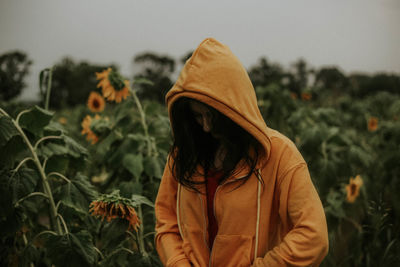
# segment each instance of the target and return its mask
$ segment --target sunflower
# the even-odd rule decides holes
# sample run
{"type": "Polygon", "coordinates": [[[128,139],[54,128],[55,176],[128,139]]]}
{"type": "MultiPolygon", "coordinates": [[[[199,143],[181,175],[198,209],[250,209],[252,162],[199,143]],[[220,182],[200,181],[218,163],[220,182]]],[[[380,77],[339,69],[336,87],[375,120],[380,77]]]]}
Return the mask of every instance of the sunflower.
{"type": "Polygon", "coordinates": [[[105,107],[105,103],[104,99],[99,93],[92,91],[89,96],[88,100],[87,105],[92,112],[99,112],[103,111],[105,107]]]}
{"type": "MultiPolygon", "coordinates": [[[[87,139],[89,142],[91,139],[92,144],[93,144],[97,143],[99,138],[98,137],[91,129],[90,127],[92,123],[93,119],[91,116],[87,115],[84,119],[81,124],[82,128],[81,134],[83,135],[87,134],[86,140],[87,139]]],[[[100,119],[100,116],[96,114],[94,118],[95,119],[97,120],[100,119]]]]}
{"type": "Polygon", "coordinates": [[[347,193],[347,197],[346,198],[349,203],[353,203],[356,199],[358,197],[360,188],[363,184],[363,181],[360,175],[358,175],[354,178],[351,177],[349,183],[345,188],[347,193]]]}
{"type": "Polygon", "coordinates": [[[291,92],[290,95],[291,99],[295,100],[296,98],[297,100],[298,96],[295,92],[291,92]]]}
{"type": "Polygon", "coordinates": [[[96,79],[100,81],[97,86],[98,88],[102,87],[102,93],[105,98],[110,101],[114,101],[118,103],[122,101],[122,99],[126,99],[129,94],[129,80],[125,80],[119,73],[115,71],[110,68],[108,69],[96,74],[96,79]]]}
{"type": "Polygon", "coordinates": [[[89,211],[93,217],[94,216],[101,217],[102,221],[105,219],[109,222],[113,219],[119,218],[127,220],[129,224],[128,230],[133,230],[137,231],[140,224],[141,223],[134,208],[130,203],[130,199],[123,198],[115,194],[109,195],[104,195],[95,201],[91,202],[89,211]]]}
{"type": "Polygon", "coordinates": [[[311,94],[307,92],[303,92],[302,94],[301,92],[301,96],[302,100],[307,101],[311,100],[312,96],[311,94]]]}
{"type": "Polygon", "coordinates": [[[60,117],[58,120],[58,122],[64,125],[67,123],[67,119],[64,117],[60,117]]]}
{"type": "Polygon", "coordinates": [[[368,131],[373,132],[377,130],[378,128],[378,118],[374,117],[370,117],[368,121],[368,131]]]}

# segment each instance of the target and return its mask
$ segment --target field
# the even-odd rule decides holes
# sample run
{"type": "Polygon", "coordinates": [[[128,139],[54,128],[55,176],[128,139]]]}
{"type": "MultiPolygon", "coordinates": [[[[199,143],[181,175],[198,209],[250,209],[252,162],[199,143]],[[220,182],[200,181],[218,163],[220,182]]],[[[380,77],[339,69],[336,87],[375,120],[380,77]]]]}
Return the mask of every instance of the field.
{"type": "MultiPolygon", "coordinates": [[[[51,111],[45,92],[42,104],[29,107],[4,102],[0,102],[0,204],[2,208],[0,214],[0,266],[114,266],[161,266],[154,247],[154,203],[171,140],[169,122],[165,105],[154,100],[140,99],[135,89],[141,85],[152,84],[151,80],[140,79],[125,82],[115,71],[97,73],[102,90],[94,88],[87,101],[73,107],[51,111]],[[107,74],[116,76],[113,86],[120,86],[114,92],[103,78],[107,74]]],[[[294,141],[308,164],[311,175],[324,206],[328,223],[330,247],[322,266],[393,266],[399,263],[400,193],[400,94],[382,90],[358,97],[353,94],[316,87],[295,91],[288,90],[278,83],[263,85],[255,84],[259,107],[268,126],[278,130],[294,141]]],[[[50,85],[42,90],[51,94],[50,85]]]]}

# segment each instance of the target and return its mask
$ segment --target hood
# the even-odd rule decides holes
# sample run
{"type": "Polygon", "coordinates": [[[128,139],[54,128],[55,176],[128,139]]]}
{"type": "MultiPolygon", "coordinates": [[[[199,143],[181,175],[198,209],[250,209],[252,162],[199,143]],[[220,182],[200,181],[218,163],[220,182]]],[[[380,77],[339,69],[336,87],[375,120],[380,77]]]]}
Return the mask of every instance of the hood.
{"type": "Polygon", "coordinates": [[[166,95],[166,101],[168,108],[169,116],[171,121],[171,108],[174,102],[181,97],[192,98],[211,106],[235,122],[251,134],[262,144],[266,156],[269,157],[271,143],[267,133],[268,129],[257,105],[257,101],[254,88],[244,67],[227,46],[212,38],[207,38],[199,45],[185,64],[175,84],[166,95]]]}

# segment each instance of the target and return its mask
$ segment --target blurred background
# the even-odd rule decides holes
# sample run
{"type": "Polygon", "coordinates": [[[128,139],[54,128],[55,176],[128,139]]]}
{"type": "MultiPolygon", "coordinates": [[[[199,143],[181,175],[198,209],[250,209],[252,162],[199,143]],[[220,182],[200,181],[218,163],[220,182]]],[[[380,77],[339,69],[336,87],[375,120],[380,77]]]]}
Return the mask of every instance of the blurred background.
{"type": "Polygon", "coordinates": [[[268,126],[282,132],[294,142],[305,159],[324,207],[328,225],[330,248],[322,266],[400,266],[400,104],[400,0],[312,0],[294,1],[222,0],[216,1],[106,0],[0,0],[0,207],[0,266],[161,266],[154,245],[154,203],[171,143],[171,133],[164,97],[176,79],[185,61],[204,38],[212,37],[229,46],[245,67],[255,88],[260,110],[268,126]]]}
{"type": "Polygon", "coordinates": [[[134,57],[147,52],[175,61],[175,66],[168,71],[173,79],[177,76],[182,58],[191,51],[206,37],[213,37],[229,46],[247,68],[259,64],[260,57],[266,57],[269,63],[277,63],[287,70],[300,59],[304,60],[310,68],[318,69],[328,66],[334,66],[346,76],[356,72],[370,75],[383,72],[400,74],[400,2],[396,0],[306,1],[214,1],[185,1],[171,0],[167,1],[123,0],[110,1],[100,0],[96,1],[10,0],[0,0],[0,55],[18,51],[26,55],[26,60],[32,62],[24,79],[26,86],[19,96],[21,100],[37,100],[39,96],[38,77],[40,70],[56,64],[68,64],[65,59],[70,59],[70,64],[78,65],[83,62],[93,65],[108,65],[113,64],[118,67],[123,75],[129,77],[143,70],[143,64],[134,61],[134,57]]]}

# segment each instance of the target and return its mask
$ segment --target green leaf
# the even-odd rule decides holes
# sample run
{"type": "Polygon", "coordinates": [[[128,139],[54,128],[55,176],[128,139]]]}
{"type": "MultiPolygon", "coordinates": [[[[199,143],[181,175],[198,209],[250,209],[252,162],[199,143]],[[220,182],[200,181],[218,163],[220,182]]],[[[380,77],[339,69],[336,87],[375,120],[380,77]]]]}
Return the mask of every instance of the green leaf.
{"type": "Polygon", "coordinates": [[[39,145],[38,154],[39,156],[43,156],[49,158],[55,155],[60,155],[66,156],[64,155],[69,155],[75,158],[79,158],[83,156],[87,156],[88,154],[87,150],[71,138],[67,136],[63,135],[62,134],[62,139],[51,140],[45,141],[47,143],[39,145]]]}
{"type": "MultiPolygon", "coordinates": [[[[134,106],[133,100],[130,98],[128,98],[128,99],[124,101],[117,106],[115,110],[114,117],[116,124],[117,124],[122,120],[127,117],[132,115],[132,109],[134,106]]],[[[131,123],[131,119],[129,119],[129,123],[131,123]]]]}
{"type": "Polygon", "coordinates": [[[39,180],[39,176],[36,170],[24,167],[21,167],[18,171],[11,176],[9,181],[11,190],[12,190],[13,194],[13,201],[14,203],[21,198],[26,196],[31,193],[35,191],[36,186],[39,180]]]}
{"type": "Polygon", "coordinates": [[[53,116],[53,112],[48,111],[39,107],[40,106],[35,106],[28,112],[21,115],[19,122],[20,126],[30,132],[38,136],[42,136],[44,127],[48,125],[50,121],[53,116]]]}
{"type": "Polygon", "coordinates": [[[78,173],[73,179],[70,179],[71,182],[67,182],[61,186],[57,187],[54,191],[54,194],[57,199],[61,201],[62,204],[71,208],[80,213],[88,214],[88,209],[90,202],[94,200],[97,196],[97,192],[94,188],[89,182],[87,177],[83,175],[78,173]]]}
{"type": "Polygon", "coordinates": [[[91,124],[90,127],[93,132],[98,136],[101,136],[106,134],[110,131],[112,127],[111,123],[108,119],[100,117],[102,118],[98,119],[93,119],[91,124]]]}
{"type": "Polygon", "coordinates": [[[65,131],[64,127],[58,122],[51,120],[50,123],[43,129],[46,131],[47,135],[60,135],[64,133],[65,131]],[[50,133],[47,133],[48,132],[50,133]]]}
{"type": "Polygon", "coordinates": [[[63,235],[49,236],[46,242],[48,256],[51,260],[54,265],[62,267],[65,266],[67,267],[72,266],[93,266],[97,260],[97,255],[92,242],[92,238],[88,231],[84,230],[75,234],[71,233],[63,235]]]}
{"type": "Polygon", "coordinates": [[[45,172],[47,173],[54,172],[58,172],[65,173],[68,169],[68,168],[70,161],[68,157],[64,155],[59,155],[61,156],[54,156],[48,159],[46,166],[45,172]]]}
{"type": "Polygon", "coordinates": [[[19,134],[13,123],[9,117],[3,116],[1,117],[0,118],[0,147],[4,145],[14,136],[19,134]]]}
{"type": "Polygon", "coordinates": [[[144,166],[144,170],[147,175],[161,179],[163,170],[162,171],[162,166],[161,166],[159,161],[158,161],[157,157],[145,157],[144,160],[143,164],[144,166]]]}
{"type": "Polygon", "coordinates": [[[108,151],[109,151],[110,146],[116,141],[121,140],[123,137],[119,130],[115,129],[108,134],[107,137],[102,140],[97,146],[97,152],[102,155],[103,155],[108,151]]]}
{"type": "Polygon", "coordinates": [[[88,155],[88,153],[87,149],[82,146],[73,139],[65,135],[62,136],[66,146],[68,149],[68,154],[76,158],[80,157],[83,155],[88,155]]]}
{"type": "Polygon", "coordinates": [[[325,208],[325,212],[339,218],[342,218],[346,216],[343,207],[344,198],[344,194],[338,192],[333,190],[331,190],[328,195],[327,197],[327,201],[328,205],[325,208]]]}
{"type": "Polygon", "coordinates": [[[143,190],[143,186],[142,183],[132,182],[134,181],[130,181],[128,182],[121,182],[119,185],[119,189],[122,197],[129,198],[134,194],[142,194],[143,190]]]}
{"type": "Polygon", "coordinates": [[[134,201],[135,205],[139,205],[144,204],[154,208],[154,204],[148,199],[145,197],[141,195],[132,195],[131,199],[134,201]]]}
{"type": "Polygon", "coordinates": [[[139,179],[143,170],[143,158],[141,154],[136,155],[132,154],[128,154],[124,156],[123,161],[123,165],[135,178],[139,179]]]}
{"type": "Polygon", "coordinates": [[[0,168],[3,168],[3,166],[6,168],[12,168],[18,164],[19,160],[21,160],[26,157],[31,155],[27,149],[26,145],[21,136],[19,135],[14,135],[4,146],[0,147],[0,168]]]}

